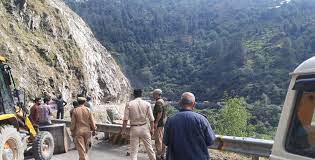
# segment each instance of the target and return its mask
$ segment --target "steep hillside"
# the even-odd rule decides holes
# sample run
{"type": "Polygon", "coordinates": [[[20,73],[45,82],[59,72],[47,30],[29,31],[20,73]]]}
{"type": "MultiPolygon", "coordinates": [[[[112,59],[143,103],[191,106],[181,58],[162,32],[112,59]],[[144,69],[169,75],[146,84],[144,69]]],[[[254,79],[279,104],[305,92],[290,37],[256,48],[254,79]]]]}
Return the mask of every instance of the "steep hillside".
{"type": "Polygon", "coordinates": [[[315,30],[314,26],[315,18],[315,1],[303,0],[176,0],[89,0],[85,1],[65,0],[89,25],[97,37],[117,58],[134,86],[147,88],[160,87],[165,90],[167,96],[176,99],[181,92],[190,90],[197,94],[199,100],[221,101],[225,92],[233,96],[244,96],[249,103],[266,100],[266,104],[272,104],[281,105],[288,85],[289,73],[302,61],[314,55],[315,51],[315,30]]]}
{"type": "Polygon", "coordinates": [[[77,94],[85,91],[90,95],[94,97],[97,104],[114,103],[120,103],[124,102],[128,99],[130,92],[130,84],[110,54],[94,37],[91,31],[84,21],[71,10],[61,0],[1,0],[0,5],[0,17],[1,21],[0,28],[0,53],[6,55],[8,62],[12,66],[14,75],[19,86],[26,89],[30,97],[39,96],[44,94],[55,95],[62,93],[65,99],[71,99],[77,94]]]}

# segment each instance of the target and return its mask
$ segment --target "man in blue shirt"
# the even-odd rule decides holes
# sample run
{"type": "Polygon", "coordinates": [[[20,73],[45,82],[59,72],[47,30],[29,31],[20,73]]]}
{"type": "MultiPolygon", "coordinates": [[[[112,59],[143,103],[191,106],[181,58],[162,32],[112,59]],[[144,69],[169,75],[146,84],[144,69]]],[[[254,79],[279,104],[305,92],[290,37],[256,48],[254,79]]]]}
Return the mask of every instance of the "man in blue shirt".
{"type": "Polygon", "coordinates": [[[167,147],[167,151],[166,160],[209,160],[210,156],[208,152],[208,147],[214,143],[215,139],[215,135],[207,119],[203,115],[196,113],[192,111],[195,106],[195,97],[191,92],[186,92],[182,94],[181,100],[181,104],[182,108],[179,113],[177,113],[169,118],[165,124],[164,133],[164,137],[163,142],[167,147]]]}

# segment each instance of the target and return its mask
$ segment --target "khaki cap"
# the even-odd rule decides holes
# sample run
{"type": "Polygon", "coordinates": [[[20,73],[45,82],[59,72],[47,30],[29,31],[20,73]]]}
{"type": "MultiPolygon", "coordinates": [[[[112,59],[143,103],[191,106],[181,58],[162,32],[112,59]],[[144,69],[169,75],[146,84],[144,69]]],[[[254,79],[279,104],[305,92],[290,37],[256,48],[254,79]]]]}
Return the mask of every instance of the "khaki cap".
{"type": "Polygon", "coordinates": [[[86,101],[86,98],[84,97],[78,97],[77,100],[80,101],[86,101]]]}
{"type": "Polygon", "coordinates": [[[160,89],[153,89],[155,90],[151,93],[154,94],[160,94],[161,95],[162,94],[162,90],[160,89]]]}

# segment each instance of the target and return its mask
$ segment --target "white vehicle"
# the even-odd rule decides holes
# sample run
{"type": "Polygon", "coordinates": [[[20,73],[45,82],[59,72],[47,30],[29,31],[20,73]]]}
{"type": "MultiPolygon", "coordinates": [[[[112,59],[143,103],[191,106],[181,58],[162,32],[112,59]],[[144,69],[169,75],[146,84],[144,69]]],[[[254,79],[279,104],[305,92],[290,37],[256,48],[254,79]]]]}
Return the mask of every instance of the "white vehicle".
{"type": "Polygon", "coordinates": [[[270,158],[272,160],[315,160],[315,57],[314,57],[307,60],[297,67],[291,75],[292,77],[287,94],[283,108],[276,135],[270,158]]]}

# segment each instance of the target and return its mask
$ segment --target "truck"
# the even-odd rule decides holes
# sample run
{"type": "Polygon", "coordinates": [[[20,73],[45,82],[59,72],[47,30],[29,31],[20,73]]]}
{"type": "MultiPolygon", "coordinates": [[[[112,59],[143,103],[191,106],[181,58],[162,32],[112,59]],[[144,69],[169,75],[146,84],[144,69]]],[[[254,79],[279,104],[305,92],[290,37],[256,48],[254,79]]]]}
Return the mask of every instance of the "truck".
{"type": "Polygon", "coordinates": [[[291,74],[291,79],[288,90],[283,107],[275,138],[270,157],[271,160],[315,160],[315,57],[312,57],[299,65],[291,74]]]}
{"type": "Polygon", "coordinates": [[[29,116],[28,111],[26,107],[25,92],[23,97],[23,92],[16,87],[13,76],[11,72],[11,68],[6,62],[6,58],[0,55],[0,160],[24,160],[24,153],[30,152],[35,160],[48,160],[52,158],[54,150],[54,141],[53,137],[50,132],[44,131],[39,131],[39,127],[33,124],[29,116]]]}

